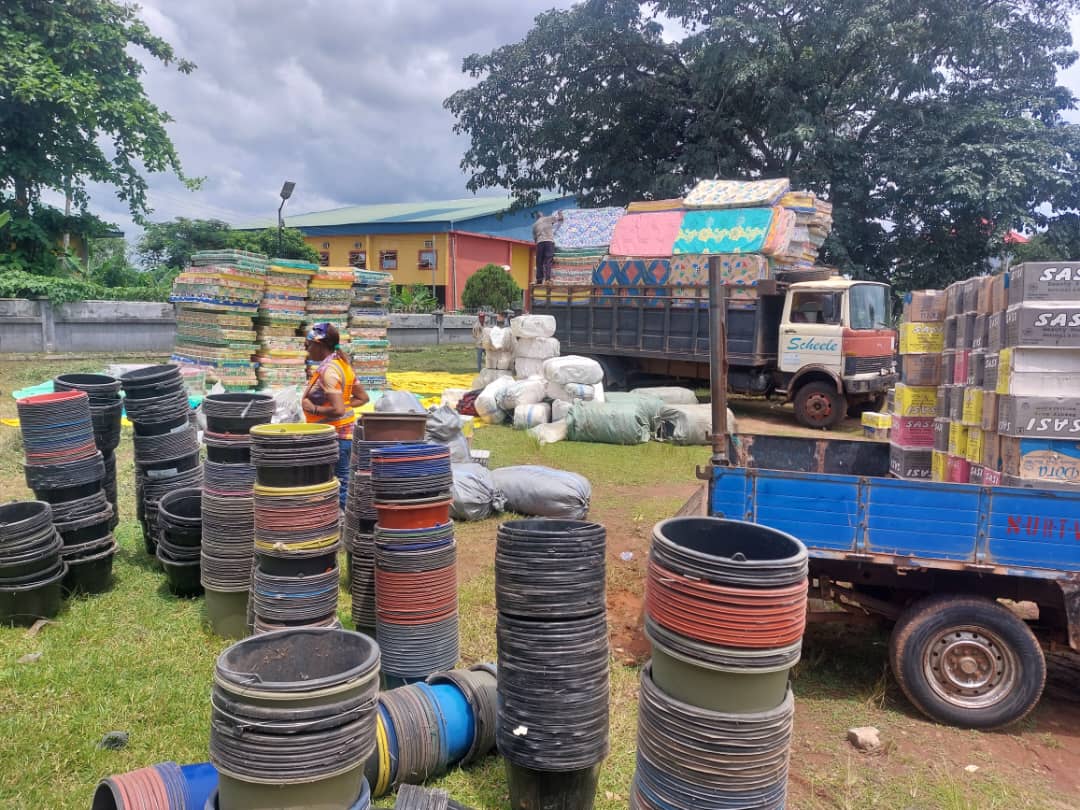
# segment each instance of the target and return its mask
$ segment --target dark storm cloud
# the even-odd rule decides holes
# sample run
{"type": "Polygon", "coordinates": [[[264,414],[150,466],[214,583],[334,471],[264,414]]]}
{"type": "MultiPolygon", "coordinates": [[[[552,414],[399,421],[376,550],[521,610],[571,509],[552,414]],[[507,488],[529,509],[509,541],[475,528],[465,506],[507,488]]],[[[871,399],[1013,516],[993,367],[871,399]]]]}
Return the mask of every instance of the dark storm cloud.
{"type": "MultiPolygon", "coordinates": [[[[241,223],[273,216],[282,179],[297,181],[297,193],[289,205],[296,212],[360,203],[465,197],[465,178],[458,166],[466,143],[450,131],[454,120],[442,107],[443,99],[470,81],[460,70],[463,56],[520,39],[541,9],[570,5],[572,0],[461,0],[417,2],[375,0],[142,0],[144,21],[199,68],[188,77],[156,64],[149,65],[144,82],[151,99],[175,118],[169,129],[188,175],[206,178],[202,189],[192,194],[172,177],[151,177],[153,220],[182,216],[215,217],[241,223]]],[[[93,188],[93,210],[133,231],[122,205],[107,188],[93,188]]]]}

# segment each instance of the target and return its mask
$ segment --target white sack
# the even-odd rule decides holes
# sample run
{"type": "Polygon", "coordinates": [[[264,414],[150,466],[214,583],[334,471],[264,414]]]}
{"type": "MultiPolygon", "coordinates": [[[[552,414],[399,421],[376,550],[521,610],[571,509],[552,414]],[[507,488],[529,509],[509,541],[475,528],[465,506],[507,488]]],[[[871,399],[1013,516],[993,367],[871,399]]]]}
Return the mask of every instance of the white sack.
{"type": "Polygon", "coordinates": [[[529,405],[541,402],[545,399],[546,384],[541,377],[515,381],[503,390],[498,404],[505,410],[512,411],[520,405],[529,405]]]}
{"type": "Polygon", "coordinates": [[[525,404],[519,405],[514,409],[513,424],[514,429],[530,429],[539,425],[546,424],[551,421],[551,407],[546,402],[536,404],[525,404]]]}
{"type": "Polygon", "coordinates": [[[560,356],[560,342],[554,338],[523,338],[516,343],[515,354],[517,358],[528,358],[544,360],[560,356]]]}
{"type": "Polygon", "coordinates": [[[554,336],[556,328],[556,321],[554,317],[549,315],[524,315],[512,318],[510,324],[513,335],[517,338],[550,338],[554,336]]]}
{"type": "Polygon", "coordinates": [[[567,436],[567,425],[566,421],[556,421],[551,423],[537,426],[529,430],[529,434],[539,442],[540,446],[566,440],[567,436]]]}
{"type": "Polygon", "coordinates": [[[629,393],[637,395],[642,395],[655,397],[670,405],[698,405],[698,399],[692,390],[681,387],[644,387],[634,389],[629,393]]]}
{"type": "Polygon", "coordinates": [[[518,356],[514,359],[515,376],[520,379],[532,377],[542,377],[544,359],[526,358],[518,356]]]}
{"type": "Polygon", "coordinates": [[[544,363],[544,375],[547,380],[561,384],[574,383],[582,383],[594,385],[603,381],[603,370],[599,363],[593,359],[572,355],[552,358],[544,363]]]}

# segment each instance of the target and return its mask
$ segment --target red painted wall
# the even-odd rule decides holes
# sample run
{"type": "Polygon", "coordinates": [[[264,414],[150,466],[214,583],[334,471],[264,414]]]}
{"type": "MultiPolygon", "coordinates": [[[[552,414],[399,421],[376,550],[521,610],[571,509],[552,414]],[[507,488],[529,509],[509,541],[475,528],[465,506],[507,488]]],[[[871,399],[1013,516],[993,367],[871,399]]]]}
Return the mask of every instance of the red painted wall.
{"type": "Polygon", "coordinates": [[[488,264],[511,265],[511,242],[489,238],[483,238],[458,233],[453,236],[455,248],[454,264],[452,266],[456,281],[452,290],[454,297],[452,308],[461,308],[461,296],[468,278],[480,268],[488,264]]]}

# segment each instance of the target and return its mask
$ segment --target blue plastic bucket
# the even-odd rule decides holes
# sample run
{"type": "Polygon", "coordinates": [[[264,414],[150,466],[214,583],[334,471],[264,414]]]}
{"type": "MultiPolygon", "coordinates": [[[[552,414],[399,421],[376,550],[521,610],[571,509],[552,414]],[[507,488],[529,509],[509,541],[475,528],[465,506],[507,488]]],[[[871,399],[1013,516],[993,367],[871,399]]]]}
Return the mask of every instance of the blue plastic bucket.
{"type": "Polygon", "coordinates": [[[449,752],[449,763],[453,765],[460,761],[470,749],[475,732],[476,726],[472,708],[461,690],[453,684],[436,684],[429,687],[437,702],[446,726],[446,735],[449,752]]]}
{"type": "Polygon", "coordinates": [[[185,783],[186,803],[186,808],[202,808],[212,794],[216,791],[218,783],[218,773],[215,767],[209,762],[186,765],[180,768],[185,783]]]}

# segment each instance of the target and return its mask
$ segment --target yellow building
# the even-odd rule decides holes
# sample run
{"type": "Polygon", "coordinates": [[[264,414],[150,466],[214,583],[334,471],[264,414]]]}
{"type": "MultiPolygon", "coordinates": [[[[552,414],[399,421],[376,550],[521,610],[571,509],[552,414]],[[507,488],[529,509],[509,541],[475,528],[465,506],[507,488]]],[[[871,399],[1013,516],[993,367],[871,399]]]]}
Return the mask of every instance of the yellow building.
{"type": "Polygon", "coordinates": [[[303,232],[307,242],[319,252],[322,265],[350,266],[393,273],[393,284],[433,286],[440,301],[447,309],[459,309],[465,282],[479,268],[490,263],[508,267],[519,287],[526,288],[533,272],[534,254],[531,232],[534,211],[547,215],[557,210],[577,207],[573,197],[544,196],[536,206],[512,212],[508,199],[478,197],[448,201],[355,206],[288,217],[285,225],[303,232]]]}

